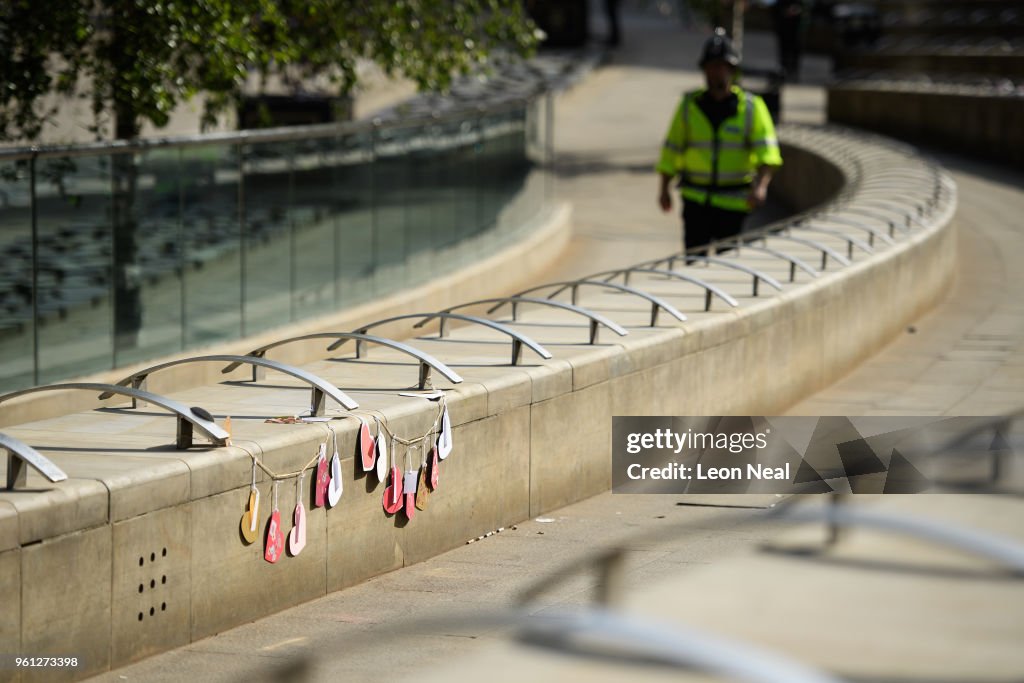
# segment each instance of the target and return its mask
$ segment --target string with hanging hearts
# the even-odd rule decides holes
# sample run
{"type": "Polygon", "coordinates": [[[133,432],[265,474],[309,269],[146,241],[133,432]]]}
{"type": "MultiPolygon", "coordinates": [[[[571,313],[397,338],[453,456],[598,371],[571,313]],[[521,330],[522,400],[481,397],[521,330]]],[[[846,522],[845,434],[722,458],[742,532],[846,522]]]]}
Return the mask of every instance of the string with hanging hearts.
{"type": "MultiPolygon", "coordinates": [[[[426,510],[428,494],[437,489],[440,462],[452,451],[452,429],[445,396],[440,391],[425,395],[405,394],[438,401],[438,409],[434,420],[424,434],[410,438],[401,438],[391,430],[383,416],[371,410],[376,434],[371,431],[367,416],[353,415],[360,423],[357,432],[357,463],[364,472],[373,471],[379,483],[385,484],[382,500],[386,514],[403,513],[410,521],[418,510],[426,510]],[[399,462],[399,445],[404,449],[404,458],[399,462]]],[[[307,544],[307,514],[303,498],[303,480],[308,469],[313,472],[310,482],[314,507],[334,508],[339,504],[343,490],[343,479],[337,431],[328,423],[329,439],[319,444],[313,458],[296,472],[278,473],[269,468],[257,455],[240,446],[252,460],[252,476],[246,508],[238,526],[245,544],[253,544],[260,532],[260,492],[257,486],[257,471],[262,470],[273,484],[271,514],[265,525],[264,560],[273,564],[279,561],[286,547],[291,556],[298,556],[307,544]],[[282,527],[278,501],[278,490],[280,481],[295,478],[296,498],[292,529],[287,534],[282,527]]]]}

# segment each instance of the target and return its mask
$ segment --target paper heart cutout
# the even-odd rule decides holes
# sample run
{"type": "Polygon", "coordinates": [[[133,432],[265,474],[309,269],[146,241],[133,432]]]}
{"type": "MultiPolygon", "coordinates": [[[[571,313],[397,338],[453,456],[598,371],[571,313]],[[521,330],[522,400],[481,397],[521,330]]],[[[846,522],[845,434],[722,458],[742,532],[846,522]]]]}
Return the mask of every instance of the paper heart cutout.
{"type": "Polygon", "coordinates": [[[386,440],[382,434],[378,433],[378,437],[376,440],[376,475],[379,482],[384,482],[387,476],[388,460],[388,450],[386,440]]]}
{"type": "Polygon", "coordinates": [[[429,480],[431,489],[436,491],[439,481],[439,459],[436,447],[432,448],[431,454],[430,471],[430,476],[429,480]]]}
{"type": "Polygon", "coordinates": [[[385,511],[389,514],[393,514],[399,511],[402,506],[403,501],[402,496],[402,475],[398,467],[392,467],[390,470],[390,483],[385,489],[383,496],[383,506],[385,511]]]}
{"type": "Polygon", "coordinates": [[[323,507],[326,502],[326,494],[330,480],[329,466],[325,456],[322,452],[317,464],[315,486],[315,493],[314,502],[316,507],[323,507]]]}
{"type": "Polygon", "coordinates": [[[267,562],[272,563],[276,563],[283,552],[284,546],[284,534],[281,528],[279,511],[275,509],[272,513],[267,529],[266,547],[264,557],[267,562]]]}
{"type": "Polygon", "coordinates": [[[303,503],[299,501],[296,506],[293,515],[294,525],[288,536],[288,547],[289,551],[293,556],[297,556],[303,550],[306,545],[306,513],[303,503]]]}
{"type": "Polygon", "coordinates": [[[447,408],[445,406],[442,417],[441,429],[437,439],[437,443],[438,457],[442,460],[446,459],[451,452],[453,447],[451,422],[447,408]]]}
{"type": "Polygon", "coordinates": [[[331,475],[327,493],[329,506],[333,508],[337,505],[341,498],[343,490],[343,483],[339,456],[336,452],[332,457],[331,462],[331,475]]]}
{"type": "Polygon", "coordinates": [[[371,435],[368,423],[364,420],[360,420],[361,424],[359,431],[358,442],[363,471],[368,471],[374,468],[375,442],[371,435]]]}
{"type": "Polygon", "coordinates": [[[247,544],[251,544],[256,540],[258,533],[259,495],[258,489],[251,489],[247,505],[247,509],[240,521],[240,530],[243,538],[247,544]]]}
{"type": "Polygon", "coordinates": [[[430,489],[428,486],[428,480],[429,478],[424,471],[419,478],[415,498],[415,507],[420,510],[425,510],[428,504],[428,500],[430,493],[430,489]]]}
{"type": "Polygon", "coordinates": [[[415,493],[411,492],[406,492],[404,498],[405,498],[404,513],[409,520],[412,520],[415,514],[416,509],[415,504],[415,493]]]}

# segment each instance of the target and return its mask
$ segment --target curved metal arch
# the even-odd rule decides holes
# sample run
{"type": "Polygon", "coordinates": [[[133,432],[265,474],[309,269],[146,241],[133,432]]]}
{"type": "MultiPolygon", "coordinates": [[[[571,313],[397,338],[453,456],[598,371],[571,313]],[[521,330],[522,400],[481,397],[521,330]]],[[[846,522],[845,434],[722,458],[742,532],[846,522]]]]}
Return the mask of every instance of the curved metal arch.
{"type": "MultiPolygon", "coordinates": [[[[507,304],[511,304],[513,321],[517,320],[518,304],[529,303],[543,305],[569,311],[587,317],[589,321],[589,344],[596,344],[599,325],[606,327],[620,336],[627,336],[629,332],[605,316],[576,305],[553,300],[533,297],[510,296],[492,298],[463,303],[442,310],[441,312],[449,313],[458,309],[480,304],[493,303],[497,304],[487,310],[487,313],[491,313],[507,304]]],[[[429,319],[420,323],[425,324],[429,319]]]]}
{"type": "Polygon", "coordinates": [[[851,262],[840,253],[831,247],[816,240],[790,235],[785,235],[778,233],[772,232],[761,235],[761,239],[766,241],[768,238],[785,240],[811,247],[822,253],[822,259],[821,270],[824,271],[827,266],[827,259],[830,257],[843,266],[849,266],[851,262]]]}
{"type": "Polygon", "coordinates": [[[841,683],[841,679],[829,673],[749,643],[725,638],[695,628],[645,617],[641,618],[603,608],[591,607],[571,612],[545,611],[539,618],[534,611],[519,610],[519,618],[507,618],[503,621],[513,626],[523,625],[516,638],[523,645],[583,658],[598,658],[601,662],[618,660],[621,666],[635,665],[637,661],[657,664],[678,672],[701,672],[716,680],[730,680],[742,683],[841,683]],[[617,647],[612,653],[593,644],[615,642],[617,647]]]}
{"type": "Polygon", "coordinates": [[[33,467],[51,482],[55,483],[68,479],[67,474],[54,463],[27,444],[13,437],[0,433],[0,449],[7,450],[8,454],[7,467],[7,479],[6,486],[7,490],[13,490],[18,486],[24,486],[27,478],[27,472],[26,465],[33,467]]]}
{"type": "MultiPolygon", "coordinates": [[[[530,338],[503,324],[484,318],[468,315],[446,312],[435,312],[431,313],[419,313],[396,316],[372,322],[357,328],[357,333],[364,334],[369,328],[404,319],[426,318],[413,327],[421,327],[435,317],[440,319],[439,332],[440,337],[446,337],[446,320],[459,320],[485,326],[502,333],[512,338],[512,356],[511,365],[515,366],[521,362],[522,346],[528,347],[543,359],[547,360],[553,357],[551,353],[530,338]]],[[[332,350],[344,342],[340,341],[329,346],[327,350],[332,350]]]]}
{"type": "Polygon", "coordinates": [[[664,310],[682,323],[688,318],[672,305],[661,298],[638,289],[624,284],[591,280],[583,278],[578,280],[548,283],[518,292],[513,296],[517,296],[553,287],[559,287],[547,297],[551,299],[567,289],[571,289],[571,304],[577,304],[578,296],[578,288],[583,285],[599,286],[635,295],[644,299],[652,304],[650,326],[655,328],[659,311],[664,310]]]}
{"type": "MultiPolygon", "coordinates": [[[[154,372],[174,366],[197,362],[222,361],[238,365],[243,364],[262,366],[296,378],[312,386],[310,410],[312,416],[323,416],[325,408],[325,396],[331,398],[348,410],[355,410],[359,404],[329,382],[300,368],[264,358],[253,356],[225,355],[206,355],[174,360],[149,367],[138,371],[117,382],[118,386],[126,386],[130,383],[135,388],[143,387],[149,375],[154,372]]],[[[105,392],[100,398],[107,398],[111,392],[105,392]]],[[[133,408],[137,403],[133,402],[133,408]]]]}
{"type": "Polygon", "coordinates": [[[748,249],[768,254],[781,259],[788,261],[790,265],[790,272],[789,281],[794,283],[795,277],[796,269],[799,268],[816,279],[821,273],[801,259],[788,253],[765,246],[756,246],[750,243],[742,242],[742,236],[738,236],[735,249],[738,255],[743,249],[748,249]]]}
{"type": "MultiPolygon", "coordinates": [[[[453,384],[461,383],[463,379],[451,368],[431,355],[402,342],[388,338],[348,332],[325,332],[304,335],[283,339],[250,351],[245,355],[263,358],[270,349],[294,342],[320,338],[337,339],[343,343],[331,345],[330,350],[337,348],[349,340],[356,340],[356,358],[362,357],[365,343],[373,343],[393,349],[419,360],[419,388],[424,389],[430,381],[431,370],[435,369],[453,384]]],[[[264,374],[264,366],[253,365],[253,382],[262,379],[264,374]]],[[[242,363],[232,362],[221,371],[224,373],[231,372],[242,363]]]]}
{"type": "Polygon", "coordinates": [[[874,189],[879,188],[888,189],[899,188],[905,190],[918,192],[927,196],[927,200],[932,206],[939,199],[945,186],[937,181],[928,184],[905,177],[893,177],[888,179],[879,177],[862,180],[857,189],[874,189]]]}
{"type": "Polygon", "coordinates": [[[861,239],[846,234],[836,230],[831,230],[827,228],[817,227],[800,224],[787,226],[788,231],[796,229],[824,234],[841,239],[847,242],[847,258],[852,260],[853,256],[853,247],[856,246],[867,254],[874,254],[873,248],[861,239]]]}
{"type": "MultiPolygon", "coordinates": [[[[879,215],[871,211],[866,211],[859,207],[860,198],[840,208],[831,208],[813,214],[802,220],[824,220],[865,230],[869,233],[868,244],[874,246],[874,237],[887,237],[887,244],[894,244],[893,237],[896,227],[896,221],[890,216],[879,215]],[[848,216],[852,215],[876,220],[882,222],[888,226],[888,235],[875,228],[865,225],[848,216]]],[[[902,232],[908,232],[907,228],[901,224],[900,228],[902,232]]]]}
{"type": "Polygon", "coordinates": [[[103,396],[122,395],[131,397],[134,403],[139,400],[156,405],[177,415],[177,428],[176,447],[183,450],[192,446],[193,431],[197,430],[217,446],[226,446],[231,435],[212,421],[198,415],[193,409],[169,398],[133,387],[102,383],[61,383],[20,390],[0,396],[0,402],[26,394],[71,389],[103,392],[103,396]]]}
{"type": "Polygon", "coordinates": [[[915,204],[916,214],[908,210],[908,207],[895,200],[888,199],[884,197],[859,197],[856,205],[844,208],[844,210],[871,208],[877,207],[881,210],[890,210],[899,213],[906,218],[907,228],[912,221],[925,228],[927,224],[920,218],[924,213],[924,207],[928,204],[925,202],[915,204]],[[869,207],[863,207],[866,203],[869,207]]]}
{"type": "Polygon", "coordinates": [[[928,202],[925,199],[906,197],[901,196],[898,200],[891,197],[891,193],[885,193],[885,195],[881,195],[882,191],[871,189],[869,193],[862,193],[862,196],[858,197],[858,201],[863,202],[880,203],[903,213],[908,210],[908,202],[911,202],[918,215],[923,215],[928,202]]]}
{"type": "MultiPolygon", "coordinates": [[[[862,228],[868,230],[867,226],[856,224],[850,219],[840,220],[844,218],[843,214],[849,214],[873,219],[884,223],[889,227],[888,236],[892,238],[897,228],[904,233],[909,233],[909,227],[897,223],[893,216],[870,210],[871,208],[862,205],[865,200],[858,197],[854,202],[843,207],[819,212],[810,218],[830,220],[862,228]]],[[[910,215],[905,209],[902,215],[909,225],[910,215]]]]}
{"type": "Polygon", "coordinates": [[[863,230],[868,233],[868,245],[874,248],[874,241],[876,237],[880,239],[888,245],[892,245],[896,244],[891,235],[894,229],[894,223],[888,220],[889,230],[889,234],[875,227],[866,225],[854,219],[842,215],[830,214],[817,215],[795,222],[794,224],[802,227],[806,227],[806,221],[828,221],[863,230]]]}
{"type": "Polygon", "coordinates": [[[668,269],[672,269],[676,260],[680,260],[687,264],[695,262],[718,265],[740,271],[753,277],[752,295],[756,297],[759,293],[759,282],[764,281],[778,291],[782,291],[783,287],[777,280],[763,272],[740,263],[715,256],[688,254],[676,254],[669,257],[647,262],[639,265],[656,265],[667,261],[668,269]]]}
{"type": "Polygon", "coordinates": [[[633,273],[647,273],[661,275],[680,280],[702,287],[705,291],[705,311],[710,311],[713,294],[733,307],[739,307],[737,300],[720,288],[713,284],[677,271],[643,267],[639,266],[625,269],[621,269],[593,274],[587,277],[595,277],[608,276],[608,281],[622,275],[627,285],[629,276],[633,273]]]}
{"type": "MultiPolygon", "coordinates": [[[[1003,563],[1020,575],[1024,575],[1024,546],[1010,539],[943,522],[922,518],[884,513],[835,502],[829,505],[810,508],[793,505],[779,508],[776,514],[787,520],[810,522],[823,522],[832,527],[862,527],[897,533],[949,546],[1003,563]]],[[[830,536],[834,544],[835,533],[830,536]]]]}

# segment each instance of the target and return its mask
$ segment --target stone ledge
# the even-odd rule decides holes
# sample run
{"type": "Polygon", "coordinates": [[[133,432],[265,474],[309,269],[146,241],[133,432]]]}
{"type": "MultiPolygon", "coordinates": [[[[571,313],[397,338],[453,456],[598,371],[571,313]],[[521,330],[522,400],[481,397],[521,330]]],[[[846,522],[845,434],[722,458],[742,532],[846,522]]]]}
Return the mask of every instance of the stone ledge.
{"type": "MultiPolygon", "coordinates": [[[[790,178],[778,188],[803,193],[807,211],[826,205],[837,211],[879,191],[902,201],[928,203],[927,223],[870,256],[856,255],[853,264],[752,299],[748,277],[709,267],[700,273],[740,299],[742,308],[721,312],[686,311],[690,321],[647,328],[648,303],[608,293],[586,293],[580,304],[629,321],[630,335],[622,338],[602,329],[597,346],[585,345],[587,324],[558,310],[525,308],[516,327],[549,347],[557,358],[547,362],[525,356],[525,366],[509,367],[509,341],[475,325],[453,329],[450,338],[414,341],[447,362],[467,380],[456,388],[443,382],[453,419],[455,451],[442,467],[441,487],[412,521],[386,516],[381,508],[382,486],[354,460],[356,421],[331,405],[346,491],[337,509],[313,508],[307,499],[309,546],[299,557],[264,563],[262,543],[243,545],[237,532],[251,477],[251,453],[277,472],[301,469],[330,434],[325,424],[266,424],[266,416],[292,413],[307,400],[308,389],[276,376],[252,386],[232,382],[177,391],[174,397],[187,405],[204,404],[219,418],[233,416],[234,447],[173,451],[173,420],[158,411],[111,410],[51,418],[6,429],[70,470],[105,457],[100,470],[79,469],[68,482],[46,486],[34,471],[28,485],[48,492],[0,492],[0,507],[17,513],[18,539],[0,559],[18,565],[22,603],[33,608],[3,621],[4,632],[18,632],[23,647],[59,642],[62,650],[95,653],[89,668],[68,675],[85,676],[199,638],[450,549],[478,535],[608,489],[612,414],[773,414],[833,380],[888,339],[941,295],[953,272],[955,190],[904,148],[829,129],[786,129],[788,146],[807,150],[790,158],[789,174],[819,179],[824,168],[844,180],[836,196],[817,195],[790,178]],[[84,584],[102,583],[75,619],[58,619],[63,594],[84,584]],[[87,572],[67,583],[63,568],[88,546],[87,572]],[[899,167],[908,171],[891,192],[874,182],[899,167]],[[153,482],[169,475],[167,491],[153,482]]],[[[358,361],[317,360],[306,366],[347,389],[363,405],[362,416],[382,415],[391,429],[405,437],[426,433],[436,414],[422,399],[393,396],[415,378],[415,364],[383,348],[358,361]]],[[[690,309],[702,307],[703,296],[665,280],[651,279],[640,285],[690,309]]],[[[282,519],[288,529],[295,493],[294,479],[279,486],[282,519]]],[[[269,513],[273,486],[261,472],[261,530],[269,513]]],[[[779,269],[779,265],[750,250],[739,256],[754,266],[779,269]]],[[[0,518],[0,541],[10,536],[10,514],[0,518]]],[[[821,237],[841,247],[842,239],[821,237]]]]}

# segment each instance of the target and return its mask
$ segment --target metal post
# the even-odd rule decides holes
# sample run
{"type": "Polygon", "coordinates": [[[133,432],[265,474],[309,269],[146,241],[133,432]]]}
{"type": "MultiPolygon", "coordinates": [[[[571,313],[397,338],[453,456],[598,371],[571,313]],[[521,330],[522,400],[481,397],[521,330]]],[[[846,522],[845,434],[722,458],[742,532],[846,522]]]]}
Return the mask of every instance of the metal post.
{"type": "Polygon", "coordinates": [[[839,510],[843,498],[842,494],[835,493],[828,496],[829,504],[826,511],[826,515],[827,535],[825,541],[825,545],[831,547],[836,545],[840,536],[840,527],[835,517],[836,514],[839,510]]]}
{"type": "Polygon", "coordinates": [[[33,384],[40,385],[39,372],[40,363],[39,318],[39,287],[38,283],[39,273],[38,253],[39,249],[36,185],[36,164],[38,151],[34,149],[29,161],[30,167],[30,212],[32,252],[31,262],[32,294],[31,298],[32,316],[33,371],[33,384]]]}
{"type": "Polygon", "coordinates": [[[325,411],[325,404],[326,400],[325,393],[320,389],[314,386],[311,393],[311,400],[310,411],[312,416],[323,416],[325,411]]]}
{"type": "Polygon", "coordinates": [[[176,449],[183,450],[190,448],[193,444],[193,424],[179,415],[177,419],[176,449]]]}
{"type": "Polygon", "coordinates": [[[7,479],[6,486],[7,490],[13,490],[17,487],[25,487],[27,480],[27,468],[25,462],[11,451],[8,451],[7,468],[7,479]]]}
{"type": "Polygon", "coordinates": [[[419,367],[419,374],[418,385],[419,389],[429,389],[433,388],[431,377],[431,369],[430,365],[424,362],[420,362],[419,367]]]}
{"type": "Polygon", "coordinates": [[[183,220],[185,201],[185,185],[183,177],[184,164],[182,159],[184,150],[179,147],[177,157],[177,180],[178,194],[177,231],[178,247],[177,251],[178,263],[178,268],[180,275],[179,289],[180,319],[180,348],[185,349],[188,345],[188,325],[189,317],[186,312],[188,303],[186,282],[185,233],[183,220]]]}
{"type": "Polygon", "coordinates": [[[619,603],[624,592],[625,576],[625,553],[620,549],[614,549],[600,559],[599,569],[600,573],[598,584],[596,588],[596,602],[604,607],[612,607],[619,603]]]}
{"type": "Polygon", "coordinates": [[[520,364],[522,355],[522,342],[518,339],[513,339],[512,346],[511,365],[516,366],[520,364]]]}
{"type": "Polygon", "coordinates": [[[296,322],[296,308],[295,301],[297,296],[298,280],[297,271],[296,240],[296,229],[293,209],[294,203],[294,180],[295,170],[294,145],[289,145],[288,166],[289,171],[288,182],[287,203],[288,209],[285,214],[288,215],[289,245],[289,295],[288,299],[289,307],[289,322],[296,322]]]}
{"type": "MultiPolygon", "coordinates": [[[[132,378],[132,388],[145,391],[147,390],[147,383],[148,375],[140,375],[132,378]]],[[[132,408],[135,409],[146,407],[149,403],[133,396],[132,399],[132,408]]]]}
{"type": "Polygon", "coordinates": [[[246,220],[244,183],[245,179],[244,166],[244,143],[240,142],[237,146],[238,184],[237,192],[240,266],[239,300],[240,306],[240,329],[242,338],[246,336],[246,308],[247,266],[246,247],[247,243],[245,226],[246,220]]]}

